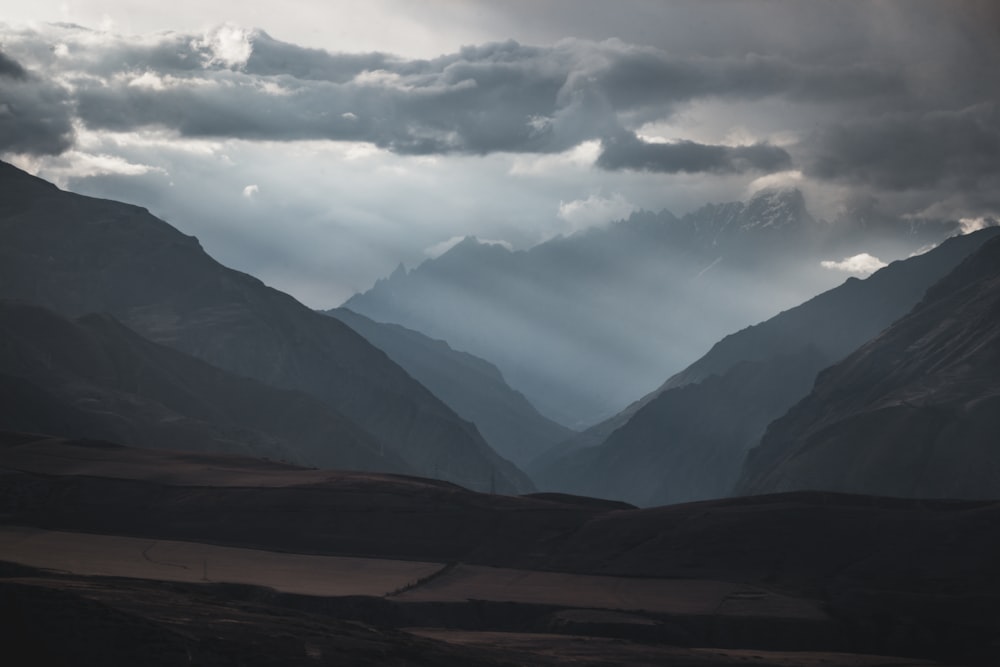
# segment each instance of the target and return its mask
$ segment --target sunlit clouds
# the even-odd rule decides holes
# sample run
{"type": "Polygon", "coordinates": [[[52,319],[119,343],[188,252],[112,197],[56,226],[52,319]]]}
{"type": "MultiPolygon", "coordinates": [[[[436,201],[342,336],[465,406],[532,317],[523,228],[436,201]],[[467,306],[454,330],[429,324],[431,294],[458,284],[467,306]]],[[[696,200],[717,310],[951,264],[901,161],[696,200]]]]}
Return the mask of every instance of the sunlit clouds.
{"type": "Polygon", "coordinates": [[[846,258],[839,261],[827,260],[821,262],[822,267],[828,269],[842,272],[862,277],[866,277],[881,268],[885,267],[887,263],[868,253],[862,253],[846,258]]]}
{"type": "Polygon", "coordinates": [[[331,4],[297,0],[293,10],[255,4],[174,2],[168,7],[82,2],[60,5],[44,1],[11,9],[0,29],[0,157],[72,190],[140,204],[202,241],[210,252],[315,306],[332,307],[403,263],[412,267],[459,238],[498,239],[517,250],[647,210],[684,214],[707,203],[746,200],[759,190],[798,187],[814,215],[830,221],[861,218],[855,202],[864,201],[865,220],[961,220],[969,229],[1000,215],[1000,121],[994,72],[1000,49],[988,28],[997,11],[988,3],[887,2],[872,4],[741,2],[708,16],[701,2],[635,3],[419,3],[377,0],[346,12],[331,4]]]}

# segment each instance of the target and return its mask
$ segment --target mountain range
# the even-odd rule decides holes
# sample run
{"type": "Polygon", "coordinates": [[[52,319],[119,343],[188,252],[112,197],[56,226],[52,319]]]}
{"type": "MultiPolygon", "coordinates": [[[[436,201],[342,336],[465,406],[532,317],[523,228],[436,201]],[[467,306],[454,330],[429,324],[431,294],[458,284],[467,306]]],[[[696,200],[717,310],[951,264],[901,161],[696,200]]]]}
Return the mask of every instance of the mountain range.
{"type": "Polygon", "coordinates": [[[832,224],[812,217],[799,190],[793,190],[761,190],[748,201],[709,205],[679,218],[668,212],[637,212],[625,220],[551,240],[521,252],[469,237],[441,255],[409,270],[402,267],[344,304],[346,308],[380,322],[397,323],[494,362],[512,387],[523,393],[542,414],[574,429],[585,428],[612,416],[706,351],[707,343],[794,305],[840,282],[845,274],[822,267],[821,262],[874,251],[889,259],[903,257],[954,232],[954,224],[912,224],[863,218],[857,211],[832,224]]]}
{"type": "MultiPolygon", "coordinates": [[[[947,239],[929,251],[891,264],[864,280],[854,279],[717,342],[705,355],[611,418],[578,435],[546,418],[504,381],[507,372],[442,340],[342,309],[323,314],[209,258],[196,242],[140,208],[73,195],[0,162],[0,564],[0,620],[10,651],[50,664],[313,664],[320,659],[365,664],[463,665],[676,664],[729,667],[739,664],[992,665],[1000,654],[997,568],[1000,471],[1000,226],[947,239]],[[536,487],[509,458],[530,468],[543,492],[536,487]]],[[[469,239],[436,260],[390,279],[403,285],[451,275],[447,289],[472,303],[488,291],[505,306],[488,322],[525,321],[569,335],[579,383],[603,364],[574,354],[620,344],[622,287],[648,277],[688,276],[645,286],[676,307],[678,331],[696,311],[696,284],[720,300],[806,272],[816,256],[792,252],[847,243],[804,213],[800,194],[761,194],[748,204],[707,206],[697,217],[642,216],[520,254],[469,239]],[[582,330],[595,302],[606,326],[582,330]],[[767,276],[734,290],[735,276],[767,276]],[[669,254],[669,267],[645,263],[669,254]],[[521,272],[510,294],[511,267],[521,272]]],[[[530,363],[559,350],[512,338],[530,363]]],[[[430,298],[429,316],[450,312],[430,298]]],[[[941,230],[915,231],[913,243],[941,230]]]]}
{"type": "Polygon", "coordinates": [[[617,416],[593,427],[534,464],[530,470],[541,487],[623,500],[641,505],[654,505],[728,496],[739,476],[746,452],[757,444],[768,425],[810,392],[817,373],[856,349],[908,312],[930,288],[990,239],[1000,235],[1000,228],[991,228],[969,235],[950,238],[928,253],[892,263],[864,280],[852,279],[766,321],[725,337],[702,357],[617,416]]]}
{"type": "Polygon", "coordinates": [[[454,350],[444,341],[432,339],[420,333],[398,325],[379,323],[344,308],[328,310],[324,313],[345,323],[386,354],[463,418],[475,424],[482,435],[497,452],[522,468],[554,445],[571,437],[574,432],[542,416],[523,395],[509,387],[499,370],[492,363],[468,353],[454,350]]]}
{"type": "MultiPolygon", "coordinates": [[[[514,463],[524,465],[543,489],[655,505],[731,495],[748,452],[769,432],[744,469],[740,492],[809,488],[909,495],[965,493],[953,483],[936,479],[927,466],[945,469],[943,447],[960,433],[953,470],[980,465],[980,497],[995,487],[985,433],[991,433],[995,275],[995,227],[948,239],[931,250],[891,264],[865,280],[849,279],[842,285],[719,341],[708,353],[617,414],[579,434],[545,418],[524,395],[505,384],[505,371],[446,342],[344,309],[322,314],[208,257],[197,243],[139,207],[67,193],[8,165],[0,165],[0,315],[0,388],[5,398],[0,428],[144,443],[148,446],[251,454],[307,465],[417,474],[504,493],[532,491],[533,483],[514,463]],[[895,478],[887,465],[922,451],[925,482],[907,488],[866,484],[838,467],[859,460],[858,447],[872,451],[871,477],[895,478]],[[794,450],[806,442],[831,478],[805,471],[810,457],[794,450]],[[879,441],[883,416],[903,434],[879,441]],[[874,338],[842,367],[816,374],[874,338]]],[[[774,271],[758,271],[765,283],[804,265],[790,250],[847,243],[852,233],[834,233],[808,215],[799,192],[762,192],[746,204],[709,206],[684,218],[644,215],[517,253],[469,239],[410,273],[400,269],[390,280],[404,287],[386,292],[436,321],[452,306],[413,297],[408,286],[449,291],[478,306],[477,328],[502,321],[511,327],[490,333],[511,335],[519,326],[553,327],[548,343],[510,337],[528,364],[565,336],[567,351],[555,364],[577,360],[575,390],[606,389],[603,375],[585,376],[608,361],[579,356],[582,337],[597,345],[614,327],[585,328],[590,303],[575,303],[584,283],[595,289],[609,280],[604,294],[589,294],[613,311],[623,299],[615,290],[640,279],[656,253],[673,253],[660,270],[692,269],[715,256],[694,280],[663,287],[673,299],[697,283],[719,297],[732,278],[765,258],[775,263],[774,271]]],[[[931,225],[912,234],[912,243],[942,229],[931,225]]]]}
{"type": "MultiPolygon", "coordinates": [[[[145,338],[226,370],[279,389],[301,391],[324,403],[337,422],[354,423],[341,434],[346,443],[362,432],[417,473],[456,481],[472,488],[517,492],[534,488],[526,476],[487,445],[473,424],[462,419],[381,352],[341,322],[312,311],[289,296],[268,287],[255,278],[222,266],[207,255],[193,237],[186,236],[140,207],[67,193],[8,164],[0,164],[0,298],[25,300],[70,318],[104,312],[145,338]]],[[[290,408],[276,404],[278,412],[290,408]]]]}
{"type": "Polygon", "coordinates": [[[812,391],[783,416],[770,425],[760,444],[749,453],[737,493],[764,493],[808,488],[926,498],[996,498],[1000,486],[1000,239],[992,239],[931,288],[913,310],[880,335],[820,374],[812,391]]]}

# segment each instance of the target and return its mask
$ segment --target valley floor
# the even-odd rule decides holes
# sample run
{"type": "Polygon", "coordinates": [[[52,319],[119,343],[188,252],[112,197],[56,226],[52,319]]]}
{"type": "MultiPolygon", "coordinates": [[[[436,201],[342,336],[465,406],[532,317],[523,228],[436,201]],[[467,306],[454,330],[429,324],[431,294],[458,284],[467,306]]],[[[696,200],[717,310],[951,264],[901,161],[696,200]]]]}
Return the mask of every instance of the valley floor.
{"type": "Polygon", "coordinates": [[[14,655],[31,656],[32,664],[257,665],[313,665],[326,664],[426,666],[576,665],[670,665],[678,667],[725,667],[750,664],[762,667],[822,666],[861,667],[932,667],[947,664],[928,660],[824,651],[777,651],[750,649],[685,647],[657,641],[564,632],[480,631],[440,627],[393,627],[383,619],[354,620],[350,612],[335,604],[324,610],[323,597],[307,601],[276,597],[269,590],[248,586],[201,584],[111,576],[79,576],[0,563],[0,622],[5,630],[4,646],[14,655]]]}
{"type": "Polygon", "coordinates": [[[105,443],[8,434],[0,442],[0,639],[12,655],[32,655],[32,664],[255,665],[657,665],[890,666],[995,665],[1000,654],[1000,577],[996,577],[1000,504],[995,502],[913,501],[829,494],[789,494],[639,510],[570,496],[517,497],[474,493],[450,484],[402,476],[297,469],[253,459],[134,449],[105,443]]]}

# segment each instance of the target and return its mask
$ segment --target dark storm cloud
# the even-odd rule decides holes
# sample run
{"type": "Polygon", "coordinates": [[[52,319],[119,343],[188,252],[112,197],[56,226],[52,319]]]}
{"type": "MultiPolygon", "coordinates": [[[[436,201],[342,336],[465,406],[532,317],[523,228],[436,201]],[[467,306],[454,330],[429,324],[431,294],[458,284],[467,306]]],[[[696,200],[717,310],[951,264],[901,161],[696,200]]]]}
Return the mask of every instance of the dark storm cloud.
{"type": "Polygon", "coordinates": [[[399,61],[392,56],[381,53],[347,54],[333,54],[327,51],[303,47],[273,39],[264,32],[258,32],[253,41],[253,50],[243,69],[248,73],[264,76],[290,76],[298,79],[346,83],[362,72],[386,69],[399,61]]]}
{"type": "Polygon", "coordinates": [[[630,132],[602,141],[603,148],[596,165],[608,170],[625,169],[666,173],[697,173],[701,172],[720,173],[742,173],[748,171],[773,172],[789,169],[792,163],[790,155],[781,148],[765,144],[732,147],[720,145],[708,145],[687,141],[671,143],[646,143],[630,132]]]}
{"type": "MultiPolygon", "coordinates": [[[[338,54],[282,43],[259,31],[250,34],[231,28],[203,38],[169,34],[137,44],[115,38],[80,50],[80,58],[51,59],[49,64],[71,80],[80,120],[91,129],[129,130],[147,126],[166,127],[187,136],[282,140],[315,139],[366,141],[400,154],[524,152],[541,153],[563,151],[582,142],[631,131],[644,122],[665,119],[691,101],[704,98],[742,100],[778,96],[807,101],[882,99],[903,92],[903,82],[891,72],[870,66],[808,65],[769,56],[710,58],[672,55],[660,50],[611,40],[599,43],[567,39],[551,47],[529,47],[513,41],[473,46],[430,60],[408,60],[382,54],[338,54]]],[[[771,169],[769,162],[785,160],[785,154],[767,146],[710,158],[717,170],[771,169]]]]}
{"type": "Polygon", "coordinates": [[[928,189],[941,187],[974,188],[984,179],[1000,175],[1000,107],[995,103],[986,103],[962,110],[893,114],[831,126],[819,132],[807,146],[813,153],[805,173],[816,178],[859,184],[872,184],[879,188],[891,190],[928,189]]]}
{"type": "MultiPolygon", "coordinates": [[[[1000,83],[993,70],[1000,57],[1000,4],[988,2],[818,2],[678,3],[638,2],[625,13],[595,0],[576,1],[595,17],[571,29],[588,38],[557,41],[541,33],[542,48],[510,41],[468,46],[435,58],[409,59],[383,53],[346,54],[306,48],[231,26],[203,35],[172,33],[127,38],[71,26],[7,33],[0,65],[2,149],[54,153],[71,145],[73,119],[89,130],[168,129],[182,136],[285,141],[308,139],[369,142],[397,154],[553,153],[600,139],[599,168],[666,173],[765,173],[797,168],[814,180],[911,196],[918,188],[939,199],[964,193],[971,202],[1000,181],[996,100],[1000,83]],[[636,136],[646,123],[662,121],[678,139],[670,144],[646,144],[636,136]],[[717,144],[731,128],[752,138],[782,136],[782,148],[766,142],[736,147],[717,144]],[[692,114],[707,108],[712,113],[701,126],[692,114]],[[689,128],[699,128],[699,142],[683,140],[689,128]]],[[[518,18],[545,17],[550,5],[529,9],[514,11],[518,18]]],[[[491,2],[483,8],[503,25],[505,9],[491,2]]]]}
{"type": "Polygon", "coordinates": [[[0,51],[0,77],[24,80],[27,76],[27,72],[18,62],[0,51]]]}
{"type": "Polygon", "coordinates": [[[601,87],[615,103],[617,108],[627,109],[651,104],[662,104],[709,96],[753,99],[769,95],[780,95],[802,101],[837,101],[884,97],[904,93],[904,84],[897,75],[871,66],[856,66],[833,67],[817,65],[805,66],[777,57],[752,54],[737,58],[673,57],[661,51],[633,47],[623,52],[599,74],[601,87]]]}
{"type": "Polygon", "coordinates": [[[16,60],[0,51],[0,151],[33,154],[59,154],[71,147],[73,142],[72,111],[71,101],[61,88],[32,75],[16,60]]]}

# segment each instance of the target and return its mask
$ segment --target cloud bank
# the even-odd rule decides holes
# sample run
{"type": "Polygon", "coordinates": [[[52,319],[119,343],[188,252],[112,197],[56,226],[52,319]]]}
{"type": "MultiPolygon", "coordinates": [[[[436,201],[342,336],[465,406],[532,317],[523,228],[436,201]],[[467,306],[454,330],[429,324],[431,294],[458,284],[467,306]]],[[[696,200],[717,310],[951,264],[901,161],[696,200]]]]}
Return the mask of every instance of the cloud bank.
{"type": "MultiPolygon", "coordinates": [[[[642,210],[688,212],[706,203],[745,199],[762,187],[799,187],[816,217],[872,227],[942,219],[976,221],[1000,218],[1000,81],[994,71],[1000,56],[1000,3],[983,0],[884,0],[859,4],[826,0],[652,1],[550,0],[544,3],[409,3],[381,0],[327,31],[289,19],[280,7],[172,5],[168,20],[153,7],[111,1],[98,8],[112,17],[101,31],[38,20],[90,20],[78,13],[41,17],[38,2],[11,9],[36,21],[20,27],[0,24],[0,157],[80,192],[142,204],[201,240],[215,256],[325,308],[391,271],[401,260],[413,267],[430,247],[455,238],[506,239],[515,249],[642,210]],[[199,26],[226,18],[255,22],[281,35],[229,24],[203,31],[199,26]],[[119,35],[111,25],[146,31],[170,24],[182,31],[119,35]],[[354,39],[374,22],[376,41],[354,39]]],[[[304,0],[310,17],[336,14],[328,6],[304,0]]],[[[865,246],[888,259],[885,249],[865,246]]]]}
{"type": "MultiPolygon", "coordinates": [[[[262,31],[223,26],[202,37],[170,33],[133,40],[66,26],[4,35],[5,41],[31,61],[30,69],[49,74],[50,80],[27,76],[23,67],[9,57],[0,62],[0,71],[11,73],[36,98],[35,111],[49,101],[47,115],[65,117],[69,110],[88,129],[122,132],[146,128],[170,129],[181,136],[283,141],[304,140],[362,141],[399,154],[562,153],[589,140],[605,141],[600,165],[607,169],[644,169],[663,172],[771,171],[787,167],[790,159],[785,150],[764,144],[737,148],[680,143],[670,146],[648,146],[631,133],[641,123],[667,118],[689,101],[709,97],[736,100],[778,96],[801,101],[880,99],[902,92],[904,83],[893,72],[875,67],[809,65],[774,57],[713,58],[682,56],[612,40],[597,42],[567,39],[549,47],[531,47],[511,41],[473,46],[429,60],[410,60],[382,54],[335,54],[279,42],[262,31]],[[42,95],[55,79],[63,96],[42,95]]],[[[66,136],[64,125],[46,137],[3,144],[6,150],[47,153],[59,148],[52,138],[66,136]]]]}

